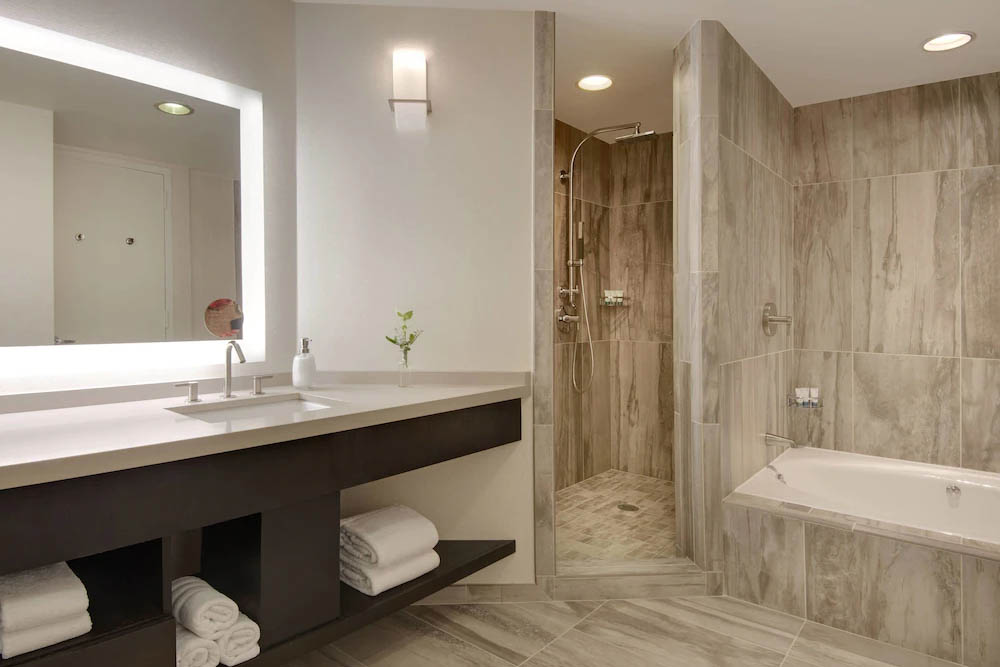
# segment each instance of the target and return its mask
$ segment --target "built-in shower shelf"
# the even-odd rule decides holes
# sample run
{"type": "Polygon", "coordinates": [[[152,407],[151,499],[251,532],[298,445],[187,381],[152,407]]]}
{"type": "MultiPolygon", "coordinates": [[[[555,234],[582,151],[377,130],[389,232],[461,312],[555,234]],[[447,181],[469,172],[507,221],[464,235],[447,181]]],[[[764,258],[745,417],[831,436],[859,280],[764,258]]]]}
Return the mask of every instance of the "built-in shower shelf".
{"type": "Polygon", "coordinates": [[[627,298],[621,301],[605,301],[603,300],[599,302],[599,307],[610,308],[622,308],[630,306],[630,300],[627,298]]]}
{"type": "Polygon", "coordinates": [[[787,395],[787,406],[791,408],[810,410],[821,409],[823,406],[823,402],[821,398],[814,404],[800,404],[794,395],[787,395]]]}

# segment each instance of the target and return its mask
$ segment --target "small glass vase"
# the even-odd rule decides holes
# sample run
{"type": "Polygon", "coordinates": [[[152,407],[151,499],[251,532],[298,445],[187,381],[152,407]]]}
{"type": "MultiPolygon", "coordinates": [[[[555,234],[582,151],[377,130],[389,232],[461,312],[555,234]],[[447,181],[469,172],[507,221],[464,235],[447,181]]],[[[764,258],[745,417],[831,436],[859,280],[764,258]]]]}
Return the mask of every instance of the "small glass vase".
{"type": "Polygon", "coordinates": [[[411,373],[408,362],[408,350],[402,350],[402,354],[399,363],[399,372],[398,387],[408,387],[411,383],[411,373]]]}

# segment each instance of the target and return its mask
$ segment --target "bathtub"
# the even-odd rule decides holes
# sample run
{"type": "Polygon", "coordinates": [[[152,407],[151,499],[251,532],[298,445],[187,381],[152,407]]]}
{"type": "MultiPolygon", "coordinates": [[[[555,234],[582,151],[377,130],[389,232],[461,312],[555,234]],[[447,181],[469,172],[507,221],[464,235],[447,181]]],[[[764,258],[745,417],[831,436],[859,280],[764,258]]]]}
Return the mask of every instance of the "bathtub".
{"type": "Polygon", "coordinates": [[[961,538],[1000,545],[1000,474],[806,447],[789,449],[737,488],[735,493],[803,506],[816,510],[841,514],[858,521],[879,522],[897,527],[901,530],[914,529],[953,542],[961,538]]]}
{"type": "MultiPolygon", "coordinates": [[[[1000,665],[1000,475],[976,471],[813,448],[790,448],[726,496],[722,508],[724,588],[727,595],[929,656],[967,665],[1000,665]]],[[[928,664],[914,656],[911,664],[928,664]]]]}

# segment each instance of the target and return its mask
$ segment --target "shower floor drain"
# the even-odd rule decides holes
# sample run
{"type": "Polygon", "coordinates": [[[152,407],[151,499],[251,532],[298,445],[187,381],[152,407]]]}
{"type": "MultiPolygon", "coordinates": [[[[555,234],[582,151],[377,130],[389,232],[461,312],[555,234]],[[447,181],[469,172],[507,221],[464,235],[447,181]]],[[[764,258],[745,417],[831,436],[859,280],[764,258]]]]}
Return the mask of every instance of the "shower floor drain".
{"type": "Polygon", "coordinates": [[[635,505],[627,503],[621,503],[616,507],[620,510],[628,512],[635,512],[639,510],[639,507],[635,505]]]}

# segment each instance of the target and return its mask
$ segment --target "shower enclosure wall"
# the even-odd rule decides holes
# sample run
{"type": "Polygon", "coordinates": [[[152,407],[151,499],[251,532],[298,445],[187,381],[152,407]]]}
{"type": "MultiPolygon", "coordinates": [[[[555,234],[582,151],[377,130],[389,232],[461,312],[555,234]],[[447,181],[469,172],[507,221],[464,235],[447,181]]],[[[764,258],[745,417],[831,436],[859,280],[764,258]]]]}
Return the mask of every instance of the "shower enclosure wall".
{"type": "MultiPolygon", "coordinates": [[[[583,394],[573,388],[572,365],[575,357],[578,378],[589,377],[591,357],[579,294],[575,311],[581,316],[580,327],[557,324],[554,336],[554,375],[555,485],[557,496],[557,558],[632,559],[674,555],[672,519],[662,520],[663,509],[672,510],[673,422],[671,213],[672,209],[671,134],[615,145],[594,138],[584,144],[577,156],[574,187],[574,218],[583,221],[583,240],[578,242],[577,256],[584,259],[583,277],[593,339],[594,380],[583,394]],[[657,506],[657,516],[647,515],[649,538],[634,542],[607,533],[571,550],[558,535],[566,530],[565,489],[610,471],[633,473],[632,484],[649,486],[650,504],[657,506]],[[621,306],[602,306],[604,290],[624,290],[626,302],[621,306]]],[[[568,190],[558,171],[568,170],[572,151],[585,136],[585,132],[557,120],[555,124],[554,205],[554,262],[556,283],[566,285],[568,190]]],[[[553,289],[554,308],[569,305],[553,289]]],[[[623,489],[620,500],[632,497],[623,489]]]]}

